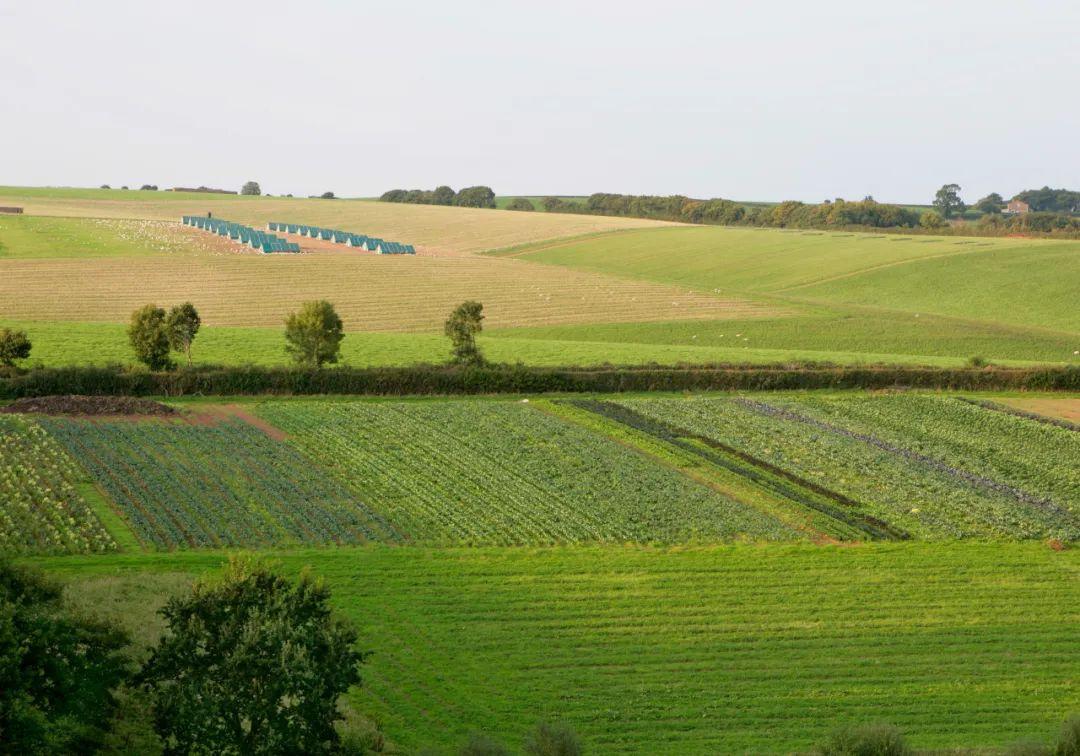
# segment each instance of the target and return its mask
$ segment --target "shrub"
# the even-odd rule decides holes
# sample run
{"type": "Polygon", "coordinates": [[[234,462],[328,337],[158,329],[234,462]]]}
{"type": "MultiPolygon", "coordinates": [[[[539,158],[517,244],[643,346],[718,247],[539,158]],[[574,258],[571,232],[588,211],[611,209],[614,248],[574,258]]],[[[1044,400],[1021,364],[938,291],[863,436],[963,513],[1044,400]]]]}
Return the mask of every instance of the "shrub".
{"type": "Polygon", "coordinates": [[[129,639],[121,630],[111,624],[73,614],[62,603],[62,588],[35,571],[0,562],[0,753],[93,753],[104,739],[109,720],[116,706],[114,691],[130,673],[124,652],[129,639]]]}
{"type": "Polygon", "coordinates": [[[523,749],[528,756],[581,756],[583,748],[576,734],[571,728],[564,724],[541,722],[531,734],[526,738],[523,749]]]}
{"type": "Polygon", "coordinates": [[[1062,726],[1054,752],[1055,756],[1080,756],[1080,714],[1073,714],[1066,719],[1062,726]]]}
{"type": "Polygon", "coordinates": [[[470,736],[468,741],[458,750],[458,756],[510,756],[510,751],[505,747],[487,736],[475,733],[470,736]]]}
{"type": "Polygon", "coordinates": [[[535,206],[528,198],[522,197],[516,197],[507,204],[506,209],[518,211],[535,211],[535,206]]]}
{"type": "Polygon", "coordinates": [[[937,211],[929,210],[922,213],[919,217],[919,224],[922,228],[931,229],[938,229],[947,225],[945,220],[937,211]]]}
{"type": "Polygon", "coordinates": [[[17,360],[27,359],[31,353],[32,345],[25,331],[2,328],[0,332],[0,364],[12,368],[17,360]]]}
{"type": "Polygon", "coordinates": [[[967,365],[970,367],[977,368],[986,367],[989,363],[984,357],[977,355],[968,358],[967,365]]]}
{"type": "Polygon", "coordinates": [[[901,731],[894,726],[884,723],[873,723],[843,728],[835,732],[826,743],[818,748],[817,753],[821,756],[910,756],[913,752],[907,744],[901,731]]]}

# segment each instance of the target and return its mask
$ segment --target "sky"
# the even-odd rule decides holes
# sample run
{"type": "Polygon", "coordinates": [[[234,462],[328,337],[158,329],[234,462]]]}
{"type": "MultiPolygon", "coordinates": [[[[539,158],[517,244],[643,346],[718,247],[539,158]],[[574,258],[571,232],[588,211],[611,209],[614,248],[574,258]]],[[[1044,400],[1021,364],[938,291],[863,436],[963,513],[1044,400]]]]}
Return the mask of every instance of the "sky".
{"type": "Polygon", "coordinates": [[[613,2],[423,1],[183,2],[0,0],[0,185],[93,186],[111,184],[238,188],[245,180],[259,180],[264,192],[371,197],[391,188],[489,185],[499,194],[587,194],[598,191],[767,200],[876,197],[879,201],[927,203],[943,183],[958,183],[969,203],[994,190],[1005,196],[1044,185],[1080,189],[1080,3],[1047,1],[765,2],[613,2]]]}

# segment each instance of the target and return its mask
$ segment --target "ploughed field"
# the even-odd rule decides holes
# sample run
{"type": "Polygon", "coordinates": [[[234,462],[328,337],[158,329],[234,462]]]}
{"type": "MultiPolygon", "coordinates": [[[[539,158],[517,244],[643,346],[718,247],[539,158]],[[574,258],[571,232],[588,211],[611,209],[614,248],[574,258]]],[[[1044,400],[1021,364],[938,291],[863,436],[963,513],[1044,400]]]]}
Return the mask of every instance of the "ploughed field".
{"type": "Polygon", "coordinates": [[[529,545],[587,543],[698,543],[724,541],[817,541],[1000,539],[1076,540],[1080,533],[1080,436],[1075,426],[987,399],[941,394],[802,393],[734,396],[420,400],[266,399],[235,405],[182,402],[177,416],[74,417],[0,414],[0,492],[5,500],[0,540],[5,550],[30,554],[381,543],[441,545],[529,545]]]}

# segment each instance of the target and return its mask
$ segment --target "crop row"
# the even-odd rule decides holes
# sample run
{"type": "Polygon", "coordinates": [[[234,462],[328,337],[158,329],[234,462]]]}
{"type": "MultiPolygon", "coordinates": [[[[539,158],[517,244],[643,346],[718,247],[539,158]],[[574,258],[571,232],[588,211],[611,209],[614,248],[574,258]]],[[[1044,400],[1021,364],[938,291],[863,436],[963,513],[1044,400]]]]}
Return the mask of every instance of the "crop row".
{"type": "Polygon", "coordinates": [[[97,553],[115,550],[116,544],[76,487],[82,476],[76,464],[54,440],[36,423],[23,417],[0,417],[0,554],[55,553],[97,553]]]}
{"type": "Polygon", "coordinates": [[[271,402],[260,406],[259,413],[284,431],[312,458],[335,461],[334,469],[412,540],[440,543],[520,544],[589,541],[676,541],[737,538],[793,538],[793,532],[775,519],[626,449],[611,440],[545,414],[523,403],[459,401],[397,403],[399,402],[271,402]]]}
{"type": "Polygon", "coordinates": [[[775,405],[846,432],[864,436],[871,433],[878,443],[900,446],[911,459],[945,469],[979,487],[990,488],[1016,498],[1020,508],[1031,512],[1031,517],[1044,517],[1080,528],[1080,436],[1071,430],[948,397],[920,395],[894,395],[877,397],[857,396],[840,398],[807,396],[794,400],[770,401],[775,405]]]}
{"type": "Polygon", "coordinates": [[[48,429],[82,463],[113,500],[141,541],[159,547],[219,547],[343,543],[397,539],[393,530],[360,503],[357,496],[283,442],[273,440],[258,429],[234,418],[210,426],[158,421],[94,421],[53,419],[45,421],[48,429]]]}
{"type": "MultiPolygon", "coordinates": [[[[855,429],[802,412],[796,400],[762,402],[756,399],[626,400],[618,402],[645,414],[733,447],[799,477],[817,483],[860,504],[868,514],[917,537],[936,538],[962,537],[1077,538],[1080,532],[1074,513],[1075,500],[1026,489],[1019,478],[1004,476],[958,448],[946,456],[939,449],[920,450],[912,437],[882,437],[877,431],[888,430],[873,423],[855,429]]],[[[864,407],[873,408],[883,397],[841,398],[834,401],[843,412],[850,402],[863,402],[864,407]]],[[[906,410],[899,407],[894,409],[902,423],[906,410]]],[[[925,418],[908,425],[926,425],[925,418]]],[[[1040,454],[1036,447],[1029,454],[1040,454]]]]}

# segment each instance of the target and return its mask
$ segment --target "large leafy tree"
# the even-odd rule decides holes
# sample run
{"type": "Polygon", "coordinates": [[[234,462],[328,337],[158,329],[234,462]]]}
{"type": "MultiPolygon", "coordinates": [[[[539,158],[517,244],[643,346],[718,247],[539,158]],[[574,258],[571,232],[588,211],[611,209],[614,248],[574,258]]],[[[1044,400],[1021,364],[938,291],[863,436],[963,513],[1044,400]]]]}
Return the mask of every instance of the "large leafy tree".
{"type": "Polygon", "coordinates": [[[188,365],[192,365],[191,348],[201,325],[201,319],[196,309],[191,303],[187,302],[183,304],[172,307],[167,316],[165,323],[170,348],[176,351],[183,352],[187,358],[188,365]]]}
{"type": "Polygon", "coordinates": [[[243,186],[240,193],[241,195],[256,196],[261,195],[261,188],[257,181],[248,181],[243,186]]]}
{"type": "Polygon", "coordinates": [[[154,698],[155,726],[169,753],[200,754],[314,754],[331,752],[339,741],[333,723],[341,717],[336,704],[339,696],[360,680],[359,668],[367,654],[355,649],[357,630],[330,612],[328,587],[305,572],[295,584],[260,563],[234,557],[220,578],[198,580],[189,596],[171,598],[162,611],[168,630],[137,677],[154,698]]]}
{"type": "Polygon", "coordinates": [[[459,206],[482,208],[492,208],[496,207],[495,198],[495,194],[491,188],[486,186],[475,186],[461,189],[457,194],[455,200],[455,204],[459,206]]]}
{"type": "Polygon", "coordinates": [[[111,624],[71,613],[63,604],[61,588],[38,573],[0,562],[0,753],[25,754],[65,753],[91,753],[102,741],[116,704],[113,691],[130,673],[124,651],[129,641],[123,631],[111,624]]]}
{"type": "Polygon", "coordinates": [[[337,363],[340,348],[340,344],[344,337],[342,321],[331,303],[325,300],[305,302],[299,311],[289,315],[286,321],[286,349],[299,364],[314,367],[321,367],[324,363],[337,363]]]}
{"type": "Polygon", "coordinates": [[[128,329],[129,339],[137,358],[152,370],[167,370],[175,366],[170,357],[170,339],[166,323],[167,317],[165,310],[151,303],[133,312],[128,329]]]}
{"type": "Polygon", "coordinates": [[[975,203],[974,208],[985,215],[990,214],[998,214],[1002,212],[1002,207],[1005,203],[1002,197],[999,193],[993,192],[980,199],[975,203]]]}
{"type": "Polygon", "coordinates": [[[30,356],[32,345],[25,331],[5,328],[0,330],[0,364],[9,367],[14,366],[16,360],[26,359],[30,356]]]}
{"type": "Polygon", "coordinates": [[[481,365],[485,361],[481,352],[476,343],[476,334],[482,331],[483,305],[479,302],[470,300],[462,303],[451,314],[444,326],[444,333],[451,340],[453,361],[460,364],[475,365],[481,365]]]}
{"type": "Polygon", "coordinates": [[[958,184],[945,184],[937,191],[932,205],[939,210],[941,215],[946,219],[951,218],[954,213],[963,213],[966,207],[959,195],[961,188],[958,184]]]}

